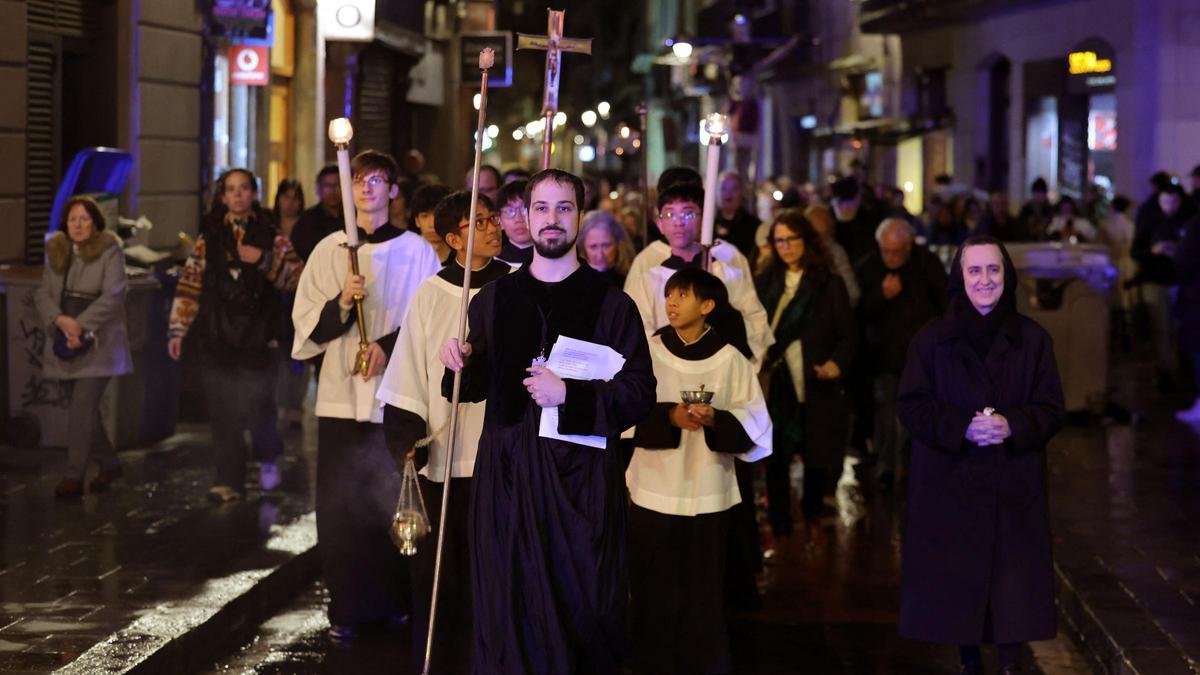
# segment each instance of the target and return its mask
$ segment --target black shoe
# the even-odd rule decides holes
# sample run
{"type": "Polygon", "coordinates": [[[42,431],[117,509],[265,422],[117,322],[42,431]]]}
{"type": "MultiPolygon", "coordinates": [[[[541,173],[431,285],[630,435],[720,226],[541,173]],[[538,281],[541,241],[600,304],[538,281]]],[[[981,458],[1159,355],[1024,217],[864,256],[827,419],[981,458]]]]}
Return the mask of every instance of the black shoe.
{"type": "Polygon", "coordinates": [[[999,675],[1021,675],[1026,672],[1019,663],[1017,664],[1010,664],[1002,667],[1000,671],[999,675]]]}
{"type": "Polygon", "coordinates": [[[349,642],[355,640],[358,636],[358,630],[355,626],[344,624],[331,624],[328,631],[330,638],[336,642],[349,642]]]}
{"type": "Polygon", "coordinates": [[[985,675],[985,671],[981,662],[972,662],[974,663],[962,664],[960,667],[960,675],[985,675]]]}

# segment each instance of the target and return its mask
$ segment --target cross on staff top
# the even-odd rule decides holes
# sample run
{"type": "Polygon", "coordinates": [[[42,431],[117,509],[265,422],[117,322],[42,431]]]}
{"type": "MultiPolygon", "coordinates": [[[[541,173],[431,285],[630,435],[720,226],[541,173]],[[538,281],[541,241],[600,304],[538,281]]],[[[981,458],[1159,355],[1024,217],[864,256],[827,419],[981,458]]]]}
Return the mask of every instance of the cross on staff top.
{"type": "Polygon", "coordinates": [[[549,15],[547,35],[531,35],[518,33],[518,49],[534,49],[547,51],[546,58],[542,115],[545,119],[543,146],[543,169],[549,168],[551,142],[553,130],[553,119],[558,110],[558,97],[561,66],[561,52],[591,54],[592,38],[568,38],[563,36],[565,10],[548,10],[549,15]]]}

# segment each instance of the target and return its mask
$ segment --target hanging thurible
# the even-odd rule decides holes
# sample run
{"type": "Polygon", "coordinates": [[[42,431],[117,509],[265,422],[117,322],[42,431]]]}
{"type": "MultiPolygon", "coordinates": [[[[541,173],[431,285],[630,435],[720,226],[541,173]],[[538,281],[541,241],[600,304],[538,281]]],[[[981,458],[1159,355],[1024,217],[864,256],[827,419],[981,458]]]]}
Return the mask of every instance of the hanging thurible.
{"type": "Polygon", "coordinates": [[[418,483],[416,470],[412,458],[406,460],[402,476],[400,495],[389,531],[393,541],[402,555],[411,556],[417,553],[416,541],[430,531],[429,522],[418,483]]]}

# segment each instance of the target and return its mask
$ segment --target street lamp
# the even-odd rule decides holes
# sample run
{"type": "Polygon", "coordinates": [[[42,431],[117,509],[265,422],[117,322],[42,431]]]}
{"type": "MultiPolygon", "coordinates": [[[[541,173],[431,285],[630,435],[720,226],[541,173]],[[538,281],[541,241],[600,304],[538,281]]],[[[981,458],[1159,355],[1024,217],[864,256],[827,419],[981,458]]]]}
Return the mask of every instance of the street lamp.
{"type": "Polygon", "coordinates": [[[693,50],[692,44],[686,41],[676,41],[671,46],[672,51],[676,58],[683,60],[689,59],[692,54],[693,50]]]}
{"type": "Polygon", "coordinates": [[[602,101],[597,105],[596,109],[602,119],[608,119],[610,112],[610,103],[606,101],[602,101]]]}
{"type": "Polygon", "coordinates": [[[597,113],[592,110],[587,110],[581,114],[581,120],[585,127],[590,128],[596,124],[597,120],[597,113]]]}

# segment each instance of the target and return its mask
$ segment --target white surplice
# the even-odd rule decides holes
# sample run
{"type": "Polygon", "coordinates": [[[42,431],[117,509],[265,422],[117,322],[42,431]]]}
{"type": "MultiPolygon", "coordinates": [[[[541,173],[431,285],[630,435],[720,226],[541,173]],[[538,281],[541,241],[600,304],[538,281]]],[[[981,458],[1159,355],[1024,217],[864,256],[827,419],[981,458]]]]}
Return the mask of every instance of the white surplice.
{"type": "MultiPolygon", "coordinates": [[[[713,259],[712,272],[725,283],[732,306],[741,313],[745,323],[748,345],[754,357],[754,366],[760,366],[768,348],[775,342],[766,311],[757,295],[749,265],[744,255],[733,245],[718,239],[712,249],[713,259]]],[[[636,303],[648,336],[669,323],[666,313],[664,290],[667,280],[677,271],[662,265],[671,255],[669,244],[656,240],[636,256],[627,275],[624,290],[636,303]]]]}
{"type": "Polygon", "coordinates": [[[738,420],[754,446],[750,451],[737,455],[711,451],[707,445],[704,430],[681,430],[680,445],[674,449],[636,449],[626,473],[626,480],[632,502],[644,508],[665,514],[687,516],[724,511],[741,501],[733,464],[735,458],[752,463],[772,453],[772,424],[759,383],[751,363],[735,348],[726,344],[710,357],[700,360],[684,359],[670,352],[663,343],[661,335],[650,337],[649,343],[657,385],[657,401],[664,403],[680,402],[680,391],[701,389],[713,392],[712,408],[729,412],[738,420]]]}
{"type": "MultiPolygon", "coordinates": [[[[375,397],[381,374],[367,381],[350,373],[357,355],[359,338],[357,327],[353,325],[341,336],[326,343],[313,342],[310,338],[327,303],[340,295],[349,267],[345,233],[340,231],[327,236],[314,248],[301,276],[292,313],[295,329],[292,357],[298,360],[309,359],[321,353],[325,355],[320,374],[315,412],[319,416],[382,424],[382,407],[375,397]]],[[[421,283],[440,269],[441,265],[434,250],[420,235],[405,231],[400,235],[379,243],[363,242],[358,252],[360,273],[365,279],[368,296],[363,300],[366,331],[369,341],[373,342],[395,331],[400,325],[412,297],[421,283]]]]}
{"type": "MultiPolygon", "coordinates": [[[[442,394],[442,382],[445,369],[438,356],[438,348],[449,339],[457,337],[462,287],[435,275],[423,282],[412,299],[377,394],[381,402],[413,413],[426,421],[426,435],[430,437],[428,463],[419,473],[434,482],[442,483],[447,455],[446,445],[451,404],[442,394]]],[[[471,477],[483,424],[486,402],[460,404],[458,420],[457,449],[451,471],[452,478],[471,477]]],[[[471,288],[470,298],[474,298],[481,288],[471,288]]]]}

